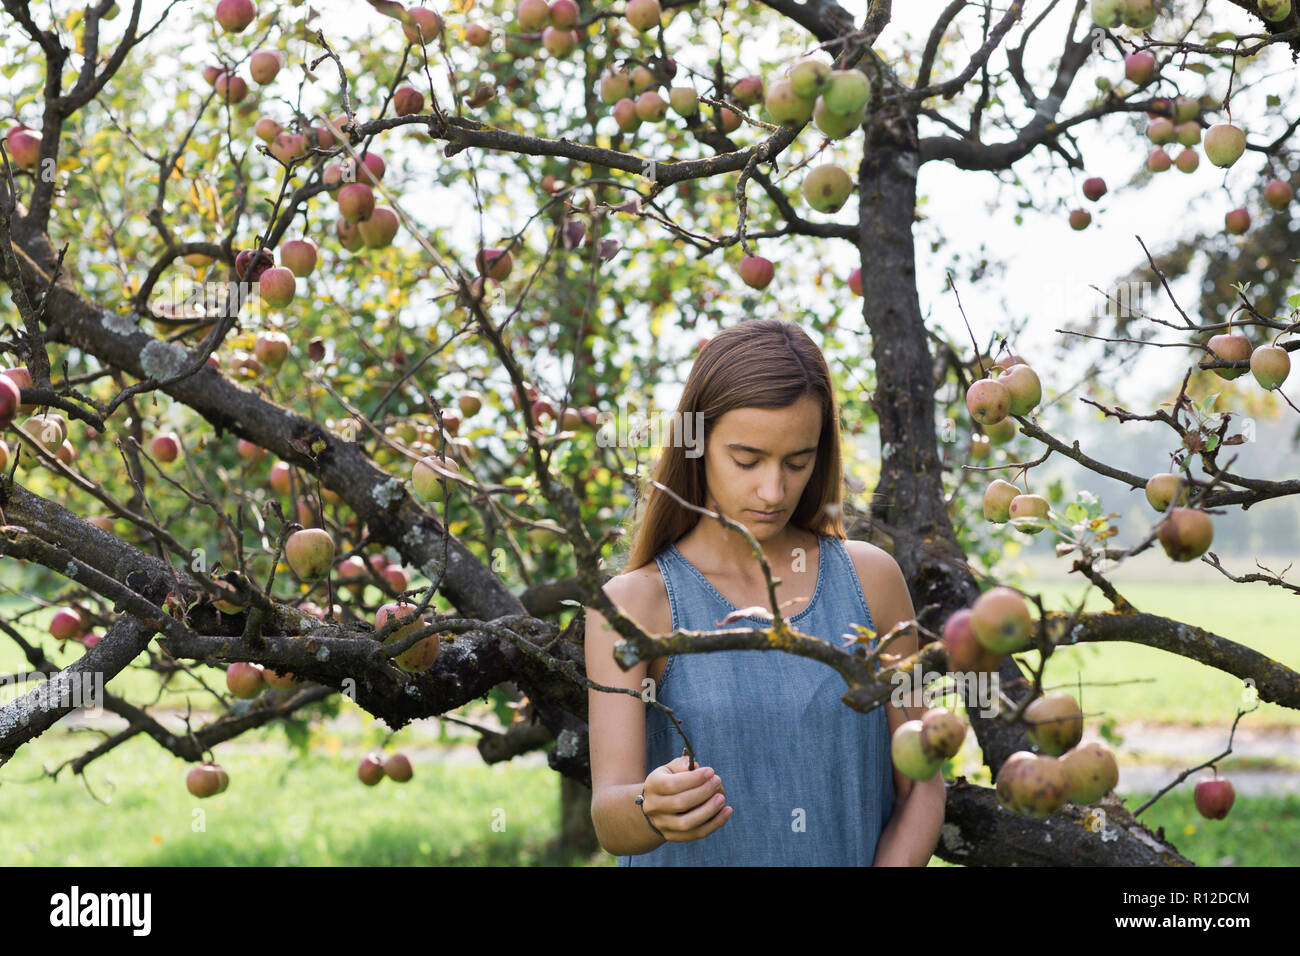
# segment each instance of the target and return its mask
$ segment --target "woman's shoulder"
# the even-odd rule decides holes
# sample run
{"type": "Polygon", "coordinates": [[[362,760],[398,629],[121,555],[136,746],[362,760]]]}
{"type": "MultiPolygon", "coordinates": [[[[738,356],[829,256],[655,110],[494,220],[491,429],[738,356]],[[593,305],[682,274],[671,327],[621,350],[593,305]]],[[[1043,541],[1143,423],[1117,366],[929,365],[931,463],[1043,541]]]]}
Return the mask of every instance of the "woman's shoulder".
{"type": "Polygon", "coordinates": [[[896,561],[891,554],[880,547],[865,540],[851,539],[839,539],[844,549],[851,559],[860,577],[867,577],[873,572],[888,568],[892,565],[895,569],[898,567],[896,561]]]}
{"type": "Polygon", "coordinates": [[[667,589],[657,562],[651,561],[640,567],[614,576],[603,586],[611,600],[626,614],[638,622],[649,633],[666,633],[672,630],[672,618],[667,589]]]}

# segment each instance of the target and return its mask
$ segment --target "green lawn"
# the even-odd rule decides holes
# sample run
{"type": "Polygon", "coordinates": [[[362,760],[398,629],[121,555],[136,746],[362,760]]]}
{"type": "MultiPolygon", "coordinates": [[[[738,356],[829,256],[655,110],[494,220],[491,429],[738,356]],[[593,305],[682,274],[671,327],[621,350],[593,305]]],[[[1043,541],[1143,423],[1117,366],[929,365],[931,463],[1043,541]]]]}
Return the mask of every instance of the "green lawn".
{"type": "Polygon", "coordinates": [[[10,865],[149,866],[182,865],[586,865],[586,859],[567,859],[549,848],[558,835],[559,780],[549,768],[506,765],[453,766],[414,756],[415,778],[402,785],[386,779],[372,789],[359,783],[354,772],[363,748],[333,756],[322,752],[295,759],[286,747],[249,743],[221,745],[218,758],[232,780],[227,792],[207,799],[192,798],[183,784],[188,765],[138,737],[87,768],[89,789],[65,770],[57,783],[41,778],[41,763],[51,767],[83,749],[88,739],[54,734],[42,739],[40,748],[26,748],[0,772],[0,844],[10,865]]]}
{"type": "MultiPolygon", "coordinates": [[[[351,731],[316,729],[306,756],[292,749],[277,729],[218,746],[217,757],[231,776],[230,790],[216,797],[197,801],[183,787],[187,765],[139,737],[90,765],[84,784],[65,770],[54,784],[40,771],[87,750],[100,738],[54,729],[0,770],[0,839],[10,863],[18,865],[387,865],[420,864],[493,865],[614,865],[614,857],[600,852],[591,860],[566,858],[552,849],[558,834],[559,781],[544,767],[447,764],[435,758],[438,737],[427,723],[405,729],[393,744],[413,755],[416,778],[404,786],[386,780],[372,790],[355,780],[356,761],[383,734],[382,726],[367,718],[351,731]]],[[[1049,684],[1069,684],[1076,680],[1142,682],[1083,688],[1091,726],[1136,720],[1210,724],[1228,730],[1242,691],[1236,679],[1167,653],[1128,644],[1062,647],[1048,670],[1049,684]]],[[[1140,609],[1192,622],[1250,646],[1300,671],[1300,643],[1293,617],[1296,599],[1275,588],[1224,583],[1137,582],[1120,588],[1140,609]]],[[[1200,865],[1292,865],[1300,856],[1300,799],[1239,797],[1227,821],[1202,820],[1184,795],[1175,792],[1142,815],[1150,827],[1164,826],[1171,841],[1200,865]]],[[[138,702],[154,699],[157,678],[139,671],[119,676],[110,686],[138,702]]],[[[1300,714],[1263,703],[1243,726],[1296,726],[1300,714]]],[[[1083,590],[1076,583],[1029,583],[1054,607],[1083,590]]],[[[25,666],[12,645],[0,643],[0,673],[25,666]]],[[[184,677],[162,700],[184,701],[184,677]]],[[[220,670],[207,670],[212,687],[225,689],[220,670]]],[[[1088,608],[1104,609],[1100,595],[1093,593],[1088,608]]],[[[48,620],[48,612],[31,622],[35,632],[48,620]]],[[[210,707],[211,697],[195,696],[196,706],[210,707]]],[[[1134,808],[1145,796],[1134,795],[1127,803],[1134,808]]],[[[49,653],[54,641],[40,638],[49,653]]]]}
{"type": "MultiPolygon", "coordinates": [[[[1121,722],[1139,719],[1147,722],[1224,725],[1226,734],[1242,698],[1243,685],[1237,678],[1180,656],[1135,644],[1110,643],[1064,646],[1055,651],[1046,673],[1050,685],[1072,684],[1077,678],[1097,682],[1133,681],[1118,686],[1085,686],[1083,705],[1087,713],[1102,711],[1121,722]]],[[[1198,582],[1194,585],[1167,582],[1143,582],[1120,586],[1119,591],[1141,611],[1166,616],[1195,625],[1256,650],[1300,672],[1300,598],[1276,587],[1260,585],[1245,586],[1224,580],[1220,582],[1198,582]]],[[[1077,602],[1085,589],[1079,584],[1029,581],[1023,586],[1027,592],[1041,594],[1047,608],[1063,610],[1077,602]]],[[[1242,727],[1294,727],[1300,725],[1300,711],[1261,701],[1257,710],[1242,719],[1242,727]]],[[[1085,605],[1087,611],[1109,610],[1109,602],[1093,587],[1085,605]]],[[[1027,662],[1037,664],[1037,651],[1024,655],[1027,662]]]]}
{"type": "MultiPolygon", "coordinates": [[[[40,767],[78,753],[85,740],[52,733],[42,740],[41,754],[28,747],[0,772],[0,841],[10,865],[151,866],[186,865],[615,865],[615,857],[602,852],[590,859],[568,858],[551,849],[558,835],[559,783],[555,773],[543,767],[450,765],[415,756],[416,777],[404,786],[385,779],[375,789],[362,786],[354,776],[356,753],[316,753],[296,760],[282,748],[252,742],[223,745],[220,760],[232,778],[228,792],[202,801],[190,796],[182,783],[187,766],[138,738],[92,765],[86,776],[95,795],[65,772],[57,784],[40,777],[40,767]]],[[[1227,820],[1210,822],[1198,816],[1185,794],[1175,792],[1144,812],[1143,821],[1153,829],[1164,825],[1168,839],[1199,865],[1283,866],[1300,859],[1300,797],[1238,799],[1227,820]]],[[[1126,802],[1135,808],[1147,795],[1134,795],[1126,802]]]]}

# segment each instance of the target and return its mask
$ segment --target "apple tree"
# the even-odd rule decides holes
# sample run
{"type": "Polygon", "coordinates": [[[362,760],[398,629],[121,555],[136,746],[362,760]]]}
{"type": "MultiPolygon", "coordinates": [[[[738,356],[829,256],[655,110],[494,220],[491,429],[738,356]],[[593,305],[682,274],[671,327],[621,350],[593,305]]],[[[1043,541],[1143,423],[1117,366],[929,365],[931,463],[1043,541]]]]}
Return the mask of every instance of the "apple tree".
{"type": "MultiPolygon", "coordinates": [[[[835,369],[848,434],[879,433],[879,467],[847,475],[846,526],[894,554],[913,594],[922,651],[903,659],[802,635],[788,645],[843,675],[846,705],[865,711],[887,702],[900,674],[927,684],[949,672],[997,673],[1005,705],[996,715],[967,710],[995,788],[950,780],[940,857],[962,863],[1185,864],[1182,854],[1103,789],[1082,801],[1062,768],[1078,741],[1078,702],[1042,692],[1054,646],[1126,640],[1187,657],[1247,681],[1263,700],[1300,707],[1298,675],[1266,656],[1196,626],[1136,609],[1105,576],[1110,566],[1151,547],[1177,561],[1210,560],[1214,515],[1300,492],[1300,479],[1234,473],[1235,402],[1282,406],[1300,305],[1289,292],[1297,250],[1290,157],[1300,19],[1287,0],[962,2],[846,7],[834,2],[454,2],[447,7],[226,0],[203,5],[3,1],[5,138],[0,146],[0,276],[9,291],[0,382],[0,541],[8,604],[0,629],[26,659],[25,687],[0,704],[0,764],[68,716],[81,686],[138,671],[218,708],[215,718],[179,732],[149,712],[155,703],[109,689],[102,704],[128,725],[66,766],[74,775],[139,733],[195,765],[188,786],[201,797],[236,786],[215,760],[220,744],[253,730],[337,712],[344,697],[394,728],[494,698],[507,720],[503,734],[479,728],[489,762],[541,748],[565,780],[589,784],[581,605],[598,607],[621,633],[620,661],[768,644],[774,633],[646,635],[600,591],[653,461],[625,414],[655,409],[655,389],[712,329],[782,308],[777,289],[795,293],[835,369]],[[1054,430],[1045,385],[1016,346],[1024,324],[976,317],[955,337],[922,312],[916,253],[928,210],[945,200],[918,188],[925,167],[951,169],[945,190],[999,178],[1027,209],[1067,204],[1073,229],[1106,229],[1103,197],[1178,175],[1223,178],[1226,232],[1242,236],[1215,249],[1201,301],[1127,310],[1063,337],[1069,355],[1088,337],[1107,346],[1080,369],[1115,428],[1139,419],[1168,427],[1170,465],[1156,476],[1120,470],[1054,430]],[[981,573],[1005,539],[1052,529],[1060,556],[1111,599],[1110,613],[1049,609],[981,573]],[[1159,333],[1191,356],[1179,389],[1150,412],[1106,403],[1105,375],[1159,333]],[[1151,527],[1120,527],[1096,493],[1068,502],[1029,493],[1026,477],[1052,454],[1149,496],[1151,527]],[[1089,176],[1084,142],[1132,152],[1130,184],[1089,176]],[[1018,796],[1027,781],[1058,796],[1043,805],[1018,796]],[[820,265],[843,253],[858,263],[838,276],[820,265]],[[1059,173],[1085,197],[1066,203],[1059,173]]],[[[1194,267],[1192,239],[1136,263],[1162,288],[1194,267]]],[[[410,779],[409,761],[365,758],[360,779],[410,779]]],[[[1279,575],[1240,578],[1298,590],[1279,575]]]]}

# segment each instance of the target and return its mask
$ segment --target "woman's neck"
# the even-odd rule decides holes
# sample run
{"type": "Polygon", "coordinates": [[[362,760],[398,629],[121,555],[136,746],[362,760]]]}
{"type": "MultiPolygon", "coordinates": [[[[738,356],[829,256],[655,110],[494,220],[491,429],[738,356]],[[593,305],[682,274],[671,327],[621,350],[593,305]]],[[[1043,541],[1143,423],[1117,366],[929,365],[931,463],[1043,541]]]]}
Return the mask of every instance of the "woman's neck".
{"type": "MultiPolygon", "coordinates": [[[[761,570],[752,548],[742,534],[720,526],[714,519],[702,518],[697,525],[676,543],[679,550],[706,575],[712,571],[738,575],[754,581],[762,581],[761,570]]],[[[769,567],[774,569],[788,566],[793,552],[798,548],[809,550],[816,546],[817,538],[814,533],[788,523],[770,536],[754,535],[760,545],[769,567]]]]}

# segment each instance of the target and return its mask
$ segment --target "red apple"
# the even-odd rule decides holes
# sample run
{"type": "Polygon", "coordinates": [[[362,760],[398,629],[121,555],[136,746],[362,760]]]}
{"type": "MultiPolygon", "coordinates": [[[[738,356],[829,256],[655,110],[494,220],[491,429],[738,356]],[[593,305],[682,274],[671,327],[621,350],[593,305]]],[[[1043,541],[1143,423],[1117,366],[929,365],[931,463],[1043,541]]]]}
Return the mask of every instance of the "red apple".
{"type": "Polygon", "coordinates": [[[0,376],[0,429],[4,429],[10,426],[22,407],[20,389],[10,377],[0,376]]]}
{"type": "Polygon", "coordinates": [[[997,654],[1008,654],[1022,649],[1029,641],[1034,632],[1034,624],[1028,604],[1020,593],[1010,587],[998,586],[982,594],[973,604],[970,625],[980,643],[989,650],[997,654]]]}
{"type": "Polygon", "coordinates": [[[273,490],[282,495],[288,495],[291,490],[291,473],[290,466],[284,462],[277,462],[270,468],[269,483],[273,490]]]}
{"type": "Polygon", "coordinates": [[[1144,86],[1155,76],[1157,64],[1154,55],[1146,51],[1138,51],[1125,56],[1125,75],[1128,80],[1140,86],[1144,86]]]}
{"type": "MultiPolygon", "coordinates": [[[[393,659],[398,667],[409,673],[422,673],[432,666],[440,650],[440,642],[438,634],[433,634],[423,639],[393,659]]],[[[382,606],[377,613],[375,621],[376,630],[382,629],[391,617],[402,619],[412,618],[411,623],[399,628],[385,640],[384,644],[391,644],[427,625],[423,616],[414,617],[415,606],[405,602],[391,602],[382,606]]]]}
{"type": "MultiPolygon", "coordinates": [[[[1206,343],[1211,353],[1223,360],[1246,362],[1251,358],[1252,347],[1248,338],[1240,333],[1233,332],[1213,335],[1206,343]]],[[[1214,368],[1214,373],[1224,380],[1232,380],[1246,373],[1246,368],[1214,368]]]]}
{"type": "Polygon", "coordinates": [[[316,243],[308,239],[295,239],[284,242],[280,247],[280,259],[281,265],[289,269],[298,277],[308,277],[313,271],[318,261],[318,251],[316,243]]]}
{"type": "Polygon", "coordinates": [[[256,7],[252,0],[219,0],[215,13],[215,17],[220,26],[228,33],[240,33],[250,25],[257,16],[256,7]]]}
{"type": "Polygon", "coordinates": [[[751,255],[743,258],[740,263],[737,270],[742,280],[751,287],[760,290],[765,288],[772,280],[774,276],[774,264],[766,258],[751,255]]]}
{"type": "Polygon", "coordinates": [[[658,0],[627,0],[624,10],[624,14],[629,23],[637,30],[641,32],[647,32],[659,26],[661,15],[661,8],[658,0]]]}
{"type": "Polygon", "coordinates": [[[398,116],[417,114],[424,109],[424,97],[422,93],[408,85],[399,88],[394,92],[393,99],[394,110],[398,116]]]}
{"type": "Polygon", "coordinates": [[[274,308],[282,308],[288,306],[294,299],[296,290],[295,275],[290,269],[282,267],[273,267],[266,270],[258,280],[259,289],[262,300],[268,305],[274,308]]]}
{"type": "Polygon", "coordinates": [[[1010,410],[1011,394],[1005,384],[993,379],[982,379],[973,383],[968,389],[966,396],[966,403],[972,419],[979,424],[992,425],[1004,419],[1010,410]]]}
{"type": "Polygon", "coordinates": [[[579,9],[574,0],[553,0],[549,6],[549,21],[552,26],[562,30],[571,29],[577,25],[579,18],[579,9]]]}
{"type": "Polygon", "coordinates": [[[1085,197],[1089,200],[1095,202],[1107,193],[1107,187],[1104,179],[1097,177],[1092,177],[1085,180],[1082,187],[1082,191],[1085,197]]]}
{"type": "Polygon", "coordinates": [[[375,208],[375,201],[374,194],[370,186],[359,182],[354,182],[340,188],[337,199],[340,215],[349,222],[356,223],[368,218],[373,212],[375,208]]]}
{"type": "Polygon", "coordinates": [[[1280,179],[1272,179],[1266,185],[1264,191],[1264,197],[1267,204],[1273,208],[1279,210],[1285,209],[1290,203],[1294,197],[1294,190],[1288,183],[1280,179]]]}
{"type": "Polygon", "coordinates": [[[277,134],[270,145],[269,151],[274,158],[286,165],[290,165],[294,160],[306,156],[309,149],[306,137],[302,134],[284,131],[277,134]]]}
{"type": "Polygon", "coordinates": [[[237,75],[224,72],[217,77],[214,86],[219,97],[229,103],[239,103],[248,95],[248,87],[246,81],[237,75]]]}
{"type": "Polygon", "coordinates": [[[383,576],[392,590],[399,593],[406,591],[410,587],[409,576],[401,567],[391,564],[383,571],[383,576]]]}
{"type": "Polygon", "coordinates": [[[270,117],[262,116],[257,121],[254,126],[254,134],[269,145],[274,141],[279,134],[283,132],[283,128],[279,122],[270,117]]]}
{"type": "Polygon", "coordinates": [[[357,223],[357,229],[365,245],[369,248],[382,248],[390,245],[397,233],[399,226],[399,219],[394,211],[386,207],[377,207],[370,216],[357,223]]]}
{"type": "Polygon", "coordinates": [[[851,272],[848,279],[848,284],[850,289],[853,294],[860,296],[862,295],[861,268],[857,267],[851,272]]]}
{"type": "Polygon", "coordinates": [[[363,184],[373,185],[383,178],[386,171],[386,163],[378,154],[367,151],[361,154],[361,166],[357,171],[356,179],[363,184]]]}
{"type": "Polygon", "coordinates": [[[1201,779],[1194,788],[1194,802],[1197,810],[1205,818],[1218,820],[1225,819],[1235,800],[1235,791],[1231,782],[1224,778],[1201,779]]]}
{"type": "Polygon", "coordinates": [[[167,432],[158,435],[153,438],[150,446],[151,454],[161,462],[168,463],[176,460],[179,456],[181,446],[178,437],[174,432],[167,432]]]}
{"type": "Polygon", "coordinates": [[[285,63],[285,56],[278,50],[263,49],[254,52],[250,58],[249,65],[250,74],[254,81],[261,85],[266,85],[272,82],[285,63]]]}
{"type": "Polygon", "coordinates": [[[1172,560],[1183,562],[1194,560],[1204,554],[1212,543],[1213,527],[1210,517],[1203,511],[1191,508],[1172,507],[1157,528],[1157,536],[1166,553],[1172,560]]]}
{"type": "Polygon", "coordinates": [[[52,637],[59,640],[67,640],[75,638],[83,631],[85,623],[80,612],[73,608],[62,608],[53,615],[49,627],[49,631],[52,637]]]}
{"type": "Polygon", "coordinates": [[[251,699],[257,697],[264,688],[264,683],[261,665],[248,662],[237,662],[230,665],[227,670],[226,679],[227,687],[234,696],[241,699],[251,699]]]}
{"type": "Polygon", "coordinates": [[[327,531],[317,528],[306,528],[290,535],[285,545],[285,556],[290,566],[298,577],[305,581],[317,580],[327,576],[333,563],[335,552],[334,541],[327,531]]]}
{"type": "Polygon", "coordinates": [[[1208,129],[1204,135],[1204,146],[1207,157],[1214,165],[1223,168],[1231,167],[1244,153],[1246,146],[1245,134],[1241,129],[1230,124],[1216,124],[1208,129]]]}
{"type": "Polygon", "coordinates": [[[263,273],[274,265],[274,258],[272,253],[269,249],[263,248],[256,252],[249,250],[242,250],[236,256],[234,269],[236,278],[249,282],[257,282],[263,273]]]}
{"type": "Polygon", "coordinates": [[[375,786],[384,778],[384,763],[382,755],[372,753],[366,755],[359,764],[357,774],[361,782],[368,786],[375,786]]]}
{"type": "Polygon", "coordinates": [[[506,279],[511,273],[513,266],[512,253],[496,248],[487,248],[480,250],[477,256],[477,265],[480,273],[499,281],[506,279]]]}
{"type": "Polygon", "coordinates": [[[998,669],[1002,656],[989,650],[980,643],[970,625],[972,609],[960,609],[949,616],[943,627],[942,640],[948,659],[948,671],[953,672],[992,672],[998,669]]]}
{"type": "Polygon", "coordinates": [[[435,42],[442,31],[442,22],[439,16],[434,11],[424,7],[409,7],[406,11],[411,21],[403,24],[403,33],[409,42],[416,43],[422,41],[427,44],[435,42]]]}
{"type": "Polygon", "coordinates": [[[663,119],[666,115],[668,104],[655,90],[647,90],[639,95],[635,102],[635,106],[638,118],[645,122],[657,122],[663,119]]]}
{"type": "Polygon", "coordinates": [[[278,369],[288,356],[291,344],[289,337],[282,332],[275,330],[268,330],[259,334],[254,345],[254,354],[269,369],[278,369]]]}
{"type": "Polygon", "coordinates": [[[1177,134],[1176,126],[1172,120],[1167,117],[1161,116],[1149,122],[1147,129],[1147,138],[1156,145],[1165,145],[1175,142],[1177,134]]]}
{"type": "MultiPolygon", "coordinates": [[[[404,754],[396,753],[389,756],[383,763],[383,773],[396,782],[406,782],[413,778],[413,769],[409,760],[404,754]]],[[[564,0],[557,0],[557,2],[564,2],[564,0]]],[[[572,0],[566,1],[572,4],[572,0]]]]}
{"type": "Polygon", "coordinates": [[[1092,218],[1090,213],[1086,210],[1081,208],[1072,210],[1069,215],[1069,224],[1071,228],[1077,231],[1081,231],[1089,226],[1092,218]]]}
{"type": "Polygon", "coordinates": [[[764,95],[764,84],[761,76],[751,75],[736,81],[732,88],[731,95],[732,100],[739,105],[747,108],[756,104],[762,100],[764,95]]]}
{"type": "Polygon", "coordinates": [[[340,217],[335,224],[335,232],[340,244],[345,250],[354,252],[364,247],[364,243],[356,224],[340,217]]]}
{"type": "Polygon", "coordinates": [[[576,48],[579,38],[577,32],[572,30],[561,30],[548,26],[542,32],[542,44],[549,54],[558,58],[562,58],[568,55],[576,48]]]}
{"type": "Polygon", "coordinates": [[[186,774],[186,789],[193,795],[200,798],[204,798],[221,793],[228,783],[228,777],[222,769],[214,763],[205,762],[194,767],[186,774]]]}
{"type": "Polygon", "coordinates": [[[491,33],[489,29],[480,23],[475,22],[468,25],[465,29],[465,39],[471,46],[482,47],[488,44],[491,38],[491,33]]]}
{"type": "Polygon", "coordinates": [[[23,169],[34,170],[40,162],[41,136],[20,126],[11,129],[6,136],[6,147],[14,164],[23,169]]]}
{"type": "Polygon", "coordinates": [[[548,25],[550,17],[550,8],[545,0],[521,0],[516,10],[516,22],[521,32],[528,33],[537,33],[548,25]]]}
{"type": "Polygon", "coordinates": [[[1247,208],[1242,207],[1229,211],[1225,216],[1225,230],[1230,234],[1238,235],[1243,234],[1249,230],[1251,221],[1247,208]]]}

